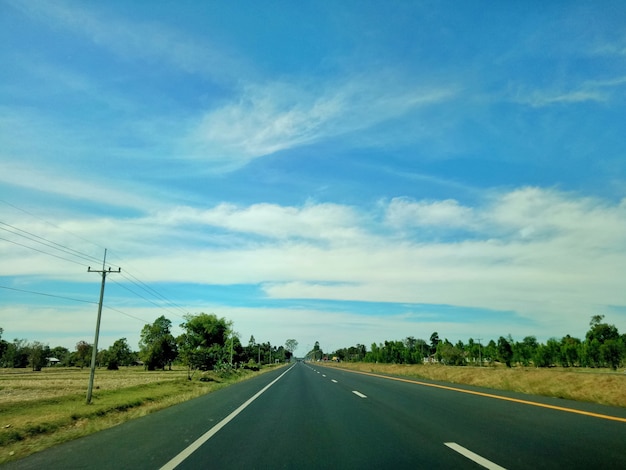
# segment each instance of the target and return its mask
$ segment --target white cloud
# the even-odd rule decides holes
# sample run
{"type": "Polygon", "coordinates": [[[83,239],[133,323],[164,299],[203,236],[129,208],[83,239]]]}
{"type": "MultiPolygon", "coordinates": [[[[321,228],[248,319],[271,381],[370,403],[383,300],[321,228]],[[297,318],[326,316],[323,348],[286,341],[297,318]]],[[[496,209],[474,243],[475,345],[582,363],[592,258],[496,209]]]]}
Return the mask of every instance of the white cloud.
{"type": "Polygon", "coordinates": [[[473,223],[473,214],[471,208],[461,206],[456,200],[430,201],[414,201],[408,198],[393,198],[389,204],[386,211],[386,222],[395,227],[437,227],[441,229],[447,229],[457,227],[465,228],[473,223]]]}
{"type": "Polygon", "coordinates": [[[542,107],[560,104],[572,104],[590,102],[604,103],[612,99],[615,93],[615,88],[623,87],[626,83],[626,77],[618,77],[596,80],[587,80],[577,86],[569,88],[552,88],[537,90],[527,93],[519,93],[515,100],[516,102],[529,105],[533,107],[542,107]]]}
{"type": "MultiPolygon", "coordinates": [[[[622,285],[626,263],[626,200],[618,203],[540,188],[522,188],[505,193],[489,195],[481,204],[470,207],[451,200],[433,201],[391,200],[387,206],[388,213],[379,214],[379,206],[366,213],[345,205],[309,203],[302,207],[286,207],[270,204],[258,204],[246,207],[223,204],[207,210],[188,208],[164,209],[132,220],[96,219],[83,223],[72,219],[61,225],[88,239],[96,233],[105,233],[110,247],[128,247],[122,266],[142,274],[143,281],[225,285],[260,285],[269,299],[308,299],[430,304],[443,304],[515,313],[541,324],[560,321],[586,324],[588,316],[626,303],[626,293],[622,285]],[[435,229],[448,236],[434,241],[420,237],[420,232],[435,229]],[[458,227],[466,228],[463,236],[458,235],[458,227]],[[224,237],[215,242],[216,230],[224,237]]],[[[45,257],[39,254],[20,259],[3,253],[3,274],[32,274],[64,278],[57,268],[43,269],[45,257]]],[[[86,282],[82,271],[73,275],[75,281],[86,282]]]]}
{"type": "Polygon", "coordinates": [[[351,132],[365,129],[390,119],[400,117],[410,111],[426,105],[450,99],[455,92],[448,88],[421,88],[400,83],[397,78],[373,74],[374,78],[363,79],[356,77],[331,82],[321,86],[308,83],[298,83],[275,82],[264,84],[249,84],[237,101],[206,113],[197,127],[189,137],[188,146],[192,155],[210,162],[224,169],[234,169],[255,158],[351,132]]]}
{"type": "Polygon", "coordinates": [[[288,207],[271,204],[256,204],[243,208],[227,203],[223,203],[209,210],[200,210],[188,207],[178,208],[155,214],[155,222],[165,221],[169,224],[203,224],[236,232],[252,234],[279,239],[299,238],[317,240],[329,240],[335,242],[346,240],[352,241],[362,235],[359,227],[362,223],[362,217],[352,208],[331,203],[315,204],[310,203],[300,208],[296,207],[288,207]]]}
{"type": "Polygon", "coordinates": [[[55,168],[49,167],[42,163],[35,165],[13,161],[14,159],[3,157],[0,160],[0,183],[16,187],[37,191],[44,194],[57,195],[76,200],[85,200],[111,206],[140,209],[152,206],[154,202],[148,197],[140,195],[140,191],[133,191],[125,190],[119,185],[113,190],[100,182],[97,178],[92,178],[85,176],[72,176],[59,171],[55,168]]]}

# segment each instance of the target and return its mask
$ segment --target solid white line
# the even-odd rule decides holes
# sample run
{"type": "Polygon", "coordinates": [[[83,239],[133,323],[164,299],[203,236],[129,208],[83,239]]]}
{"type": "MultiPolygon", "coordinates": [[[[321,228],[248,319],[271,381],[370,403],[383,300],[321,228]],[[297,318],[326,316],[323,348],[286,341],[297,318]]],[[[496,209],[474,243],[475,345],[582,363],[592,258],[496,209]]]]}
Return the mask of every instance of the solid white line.
{"type": "Polygon", "coordinates": [[[353,393],[361,398],[367,398],[367,396],[357,391],[352,391],[352,393],[353,393]]]}
{"type": "Polygon", "coordinates": [[[292,366],[258,392],[221,421],[204,434],[172,459],[159,469],[161,470],[173,470],[194,452],[212,437],[262,394],[294,367],[292,364],[292,366]]]}
{"type": "Polygon", "coordinates": [[[445,445],[469,459],[482,466],[490,470],[506,470],[505,468],[498,465],[463,447],[453,442],[447,442],[449,443],[444,443],[445,445]]]}

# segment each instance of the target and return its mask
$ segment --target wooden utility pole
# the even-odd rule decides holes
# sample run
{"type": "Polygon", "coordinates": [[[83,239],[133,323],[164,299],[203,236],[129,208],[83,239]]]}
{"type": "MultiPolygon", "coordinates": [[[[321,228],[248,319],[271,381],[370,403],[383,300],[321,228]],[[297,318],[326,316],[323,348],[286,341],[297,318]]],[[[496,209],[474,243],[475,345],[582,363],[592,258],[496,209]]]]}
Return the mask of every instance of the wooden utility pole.
{"type": "Polygon", "coordinates": [[[106,275],[112,273],[121,273],[121,267],[116,271],[112,271],[110,267],[105,271],[106,255],[107,251],[105,248],[102,270],[93,270],[88,266],[88,272],[94,272],[101,273],[102,278],[99,303],[98,308],[97,320],[92,354],[90,376],[86,400],[86,404],[90,404],[91,402],[96,363],[97,351],[102,308],[105,285],[106,275]]]}

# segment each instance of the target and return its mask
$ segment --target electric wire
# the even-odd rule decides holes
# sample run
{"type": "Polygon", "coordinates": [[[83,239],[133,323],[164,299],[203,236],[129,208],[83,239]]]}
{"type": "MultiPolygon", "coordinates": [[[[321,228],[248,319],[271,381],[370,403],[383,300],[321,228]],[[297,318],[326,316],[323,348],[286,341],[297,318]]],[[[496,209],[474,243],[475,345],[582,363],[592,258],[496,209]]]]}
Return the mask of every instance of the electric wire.
{"type": "Polygon", "coordinates": [[[0,199],[0,203],[1,202],[32,217],[41,221],[64,232],[69,234],[83,241],[91,244],[102,249],[106,249],[90,240],[88,240],[72,232],[61,227],[38,216],[26,210],[15,205],[10,203],[4,199],[0,199]]]}
{"type": "MultiPolygon", "coordinates": [[[[98,263],[100,259],[48,239],[4,222],[0,221],[0,224],[10,228],[11,230],[0,226],[0,229],[12,234],[72,256],[88,261],[98,263]]],[[[169,299],[125,269],[122,275],[124,278],[157,300],[166,302],[170,306],[177,309],[187,316],[188,311],[169,299]]],[[[100,247],[100,245],[79,236],[30,212],[4,200],[0,199],[0,202],[5,204],[29,215],[90,244],[100,247]]],[[[57,254],[46,251],[12,240],[6,238],[0,237],[1,240],[50,256],[79,265],[84,266],[85,262],[80,262],[57,254]]],[[[155,306],[168,312],[180,318],[182,317],[163,305],[155,302],[122,284],[114,280],[111,280],[130,292],[155,306]]],[[[22,290],[22,292],[68,299],[69,300],[78,300],[67,297],[30,291],[22,290]]],[[[120,311],[120,313],[135,318],[131,315],[120,311]]],[[[112,262],[110,266],[121,267],[112,262]]],[[[21,291],[18,289],[0,286],[9,289],[21,291]]]]}
{"type": "MultiPolygon", "coordinates": [[[[39,292],[35,291],[16,288],[0,285],[0,288],[14,291],[38,295],[43,296],[56,298],[78,302],[86,303],[96,305],[100,302],[91,301],[83,299],[78,299],[69,297],[46,293],[39,292]]],[[[104,304],[103,308],[114,311],[121,314],[139,321],[145,324],[150,324],[146,320],[130,314],[116,308],[104,304]]]]}
{"type": "Polygon", "coordinates": [[[122,271],[122,276],[148,293],[166,302],[171,306],[177,309],[186,315],[190,313],[189,312],[154,289],[136,277],[131,273],[127,271],[122,271]],[[137,282],[135,282],[127,277],[126,275],[129,276],[137,282]]]}
{"type": "Polygon", "coordinates": [[[118,309],[113,307],[111,307],[105,304],[104,306],[103,304],[103,308],[114,311],[121,314],[131,318],[139,321],[145,324],[151,324],[145,320],[133,315],[129,314],[118,309]]]}
{"type": "Polygon", "coordinates": [[[0,288],[15,291],[43,296],[51,297],[78,302],[93,304],[98,305],[98,302],[82,299],[78,299],[65,296],[62,296],[54,294],[45,293],[34,291],[16,288],[0,285],[0,288]]]}
{"type": "Polygon", "coordinates": [[[31,233],[27,231],[1,221],[0,224],[7,226],[13,229],[13,231],[0,226],[0,230],[4,230],[15,235],[19,236],[48,247],[85,260],[97,263],[98,259],[90,255],[79,252],[79,251],[52,241],[40,236],[31,233]],[[17,232],[17,231],[29,234],[25,235],[17,232]]]}
{"type": "Polygon", "coordinates": [[[111,278],[111,282],[112,282],[127,290],[137,296],[141,298],[155,306],[161,309],[163,309],[176,316],[185,319],[162,305],[160,305],[144,296],[138,293],[121,283],[112,279],[111,278]]]}
{"type": "Polygon", "coordinates": [[[37,252],[51,256],[56,258],[76,264],[83,266],[84,266],[84,263],[78,262],[79,261],[69,259],[58,255],[41,250],[38,249],[31,246],[25,245],[21,243],[1,237],[0,236],[0,240],[2,240],[20,246],[30,249],[37,252]]]}

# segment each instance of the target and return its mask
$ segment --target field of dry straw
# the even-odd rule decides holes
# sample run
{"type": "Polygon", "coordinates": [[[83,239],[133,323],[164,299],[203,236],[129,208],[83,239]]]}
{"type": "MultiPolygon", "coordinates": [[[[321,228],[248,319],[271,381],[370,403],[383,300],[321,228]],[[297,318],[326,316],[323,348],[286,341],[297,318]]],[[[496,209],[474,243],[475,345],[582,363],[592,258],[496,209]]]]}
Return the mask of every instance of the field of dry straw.
{"type": "Polygon", "coordinates": [[[500,390],[506,390],[541,396],[554,397],[621,407],[626,407],[626,374],[623,370],[615,372],[604,369],[578,369],[518,367],[508,368],[503,366],[493,367],[456,367],[433,364],[401,365],[362,363],[342,363],[334,366],[360,371],[403,376],[484,387],[500,390]]]}

